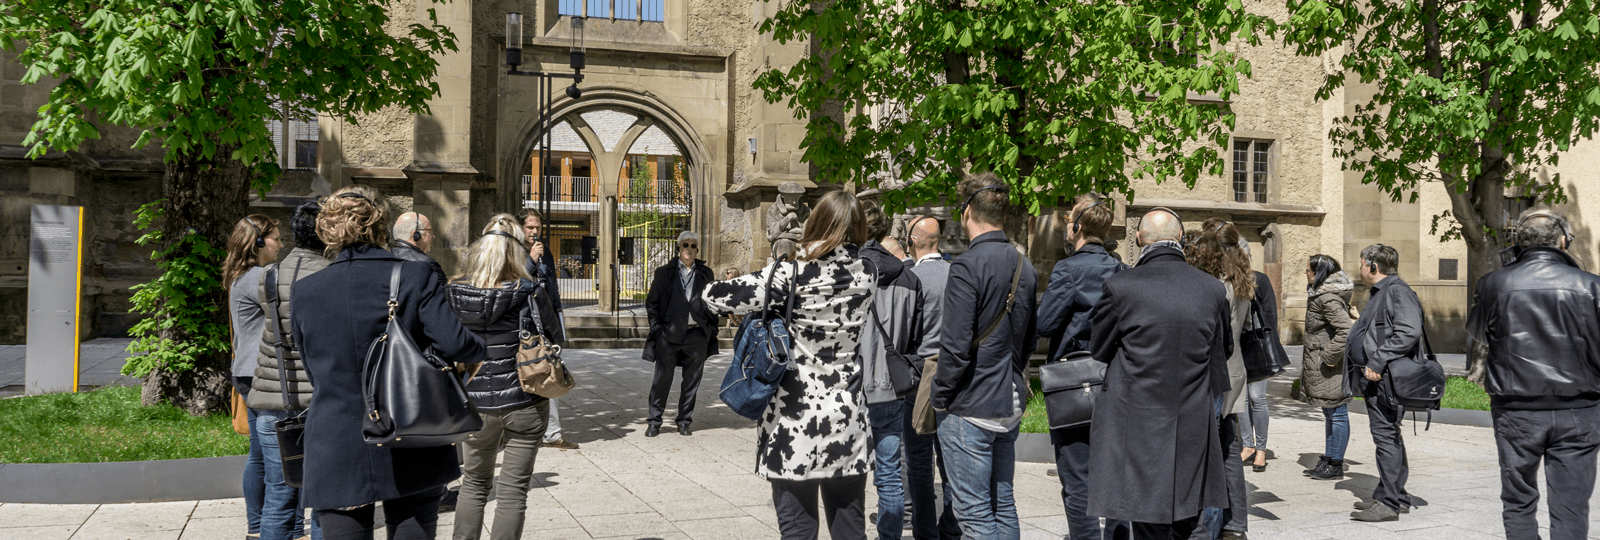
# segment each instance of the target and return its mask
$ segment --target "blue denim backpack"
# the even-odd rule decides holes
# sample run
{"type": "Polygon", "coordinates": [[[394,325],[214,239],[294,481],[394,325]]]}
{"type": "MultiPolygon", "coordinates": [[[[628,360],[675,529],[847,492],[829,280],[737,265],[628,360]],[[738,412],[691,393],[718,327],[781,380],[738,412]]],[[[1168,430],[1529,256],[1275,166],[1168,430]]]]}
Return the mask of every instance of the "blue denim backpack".
{"type": "Polygon", "coordinates": [[[759,420],[789,369],[792,341],[789,331],[795,299],[795,283],[798,279],[798,265],[796,261],[781,319],[775,316],[778,312],[770,305],[773,297],[770,290],[772,275],[776,273],[778,265],[774,265],[763,287],[767,292],[768,306],[759,317],[746,317],[736,334],[733,361],[720,386],[719,396],[734,412],[748,419],[759,420]]]}

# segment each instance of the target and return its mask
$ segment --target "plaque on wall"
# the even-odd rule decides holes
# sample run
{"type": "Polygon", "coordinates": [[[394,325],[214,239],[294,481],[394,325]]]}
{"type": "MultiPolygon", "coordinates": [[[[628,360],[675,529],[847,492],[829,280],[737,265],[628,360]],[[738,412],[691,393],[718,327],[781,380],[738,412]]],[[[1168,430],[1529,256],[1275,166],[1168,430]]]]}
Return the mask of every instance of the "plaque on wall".
{"type": "Polygon", "coordinates": [[[78,377],[82,274],[82,214],[79,206],[33,205],[30,224],[31,232],[29,256],[28,311],[24,380],[26,394],[36,394],[77,391],[78,377]]]}

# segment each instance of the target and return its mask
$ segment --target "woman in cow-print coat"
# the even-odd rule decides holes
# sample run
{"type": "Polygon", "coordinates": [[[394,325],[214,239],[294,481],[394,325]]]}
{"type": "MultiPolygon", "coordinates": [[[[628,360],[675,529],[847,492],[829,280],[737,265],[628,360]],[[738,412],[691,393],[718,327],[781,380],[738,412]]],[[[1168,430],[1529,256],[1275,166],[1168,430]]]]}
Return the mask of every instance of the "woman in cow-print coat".
{"type": "Polygon", "coordinates": [[[757,312],[770,303],[783,306],[791,280],[797,280],[791,368],[759,422],[756,471],[772,483],[778,520],[784,539],[816,539],[819,489],[833,539],[865,539],[864,504],[870,435],[865,402],[861,389],[861,365],[856,349],[876,286],[876,275],[867,271],[855,247],[865,239],[865,220],[856,198],[846,191],[834,191],[821,198],[804,226],[796,278],[796,262],[780,261],[740,278],[711,284],[702,295],[706,304],[719,312],[739,314],[757,312]],[[763,289],[768,272],[773,274],[771,289],[763,289]]]}

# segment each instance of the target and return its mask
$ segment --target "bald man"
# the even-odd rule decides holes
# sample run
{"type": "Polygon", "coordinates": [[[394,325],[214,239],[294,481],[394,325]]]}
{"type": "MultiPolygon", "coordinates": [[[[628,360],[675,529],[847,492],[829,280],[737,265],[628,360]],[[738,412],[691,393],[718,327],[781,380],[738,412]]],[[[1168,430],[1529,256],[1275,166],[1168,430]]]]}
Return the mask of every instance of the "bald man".
{"type": "MultiPolygon", "coordinates": [[[[941,453],[936,434],[918,434],[911,423],[911,412],[908,407],[906,422],[903,427],[904,445],[906,449],[908,477],[907,494],[913,504],[912,523],[913,537],[918,539],[939,538],[959,538],[961,534],[953,508],[953,500],[948,494],[943,497],[943,507],[937,507],[934,478],[936,463],[943,486],[950,486],[942,460],[936,458],[936,453],[941,453]]],[[[940,348],[940,329],[942,325],[942,309],[950,265],[939,250],[940,226],[938,219],[931,216],[919,216],[911,221],[908,239],[915,261],[910,269],[921,281],[928,302],[922,307],[922,315],[929,331],[923,339],[917,352],[920,359],[937,358],[940,348]]]]}
{"type": "Polygon", "coordinates": [[[440,281],[441,287],[448,281],[440,265],[426,253],[431,250],[434,237],[431,221],[424,215],[414,212],[406,212],[398,217],[392,230],[392,240],[391,252],[398,258],[411,261],[427,262],[440,281]]]}
{"type": "Polygon", "coordinates": [[[1225,288],[1219,280],[1187,264],[1179,239],[1183,233],[1181,219],[1171,210],[1159,208],[1143,216],[1135,238],[1143,251],[1136,266],[1107,278],[1093,314],[1089,349],[1094,359],[1107,363],[1105,392],[1097,399],[1091,431],[1088,515],[1133,522],[1134,539],[1187,539],[1198,525],[1202,508],[1226,508],[1228,501],[1223,452],[1218,443],[1217,401],[1229,388],[1225,361],[1232,353],[1231,316],[1225,288]]]}

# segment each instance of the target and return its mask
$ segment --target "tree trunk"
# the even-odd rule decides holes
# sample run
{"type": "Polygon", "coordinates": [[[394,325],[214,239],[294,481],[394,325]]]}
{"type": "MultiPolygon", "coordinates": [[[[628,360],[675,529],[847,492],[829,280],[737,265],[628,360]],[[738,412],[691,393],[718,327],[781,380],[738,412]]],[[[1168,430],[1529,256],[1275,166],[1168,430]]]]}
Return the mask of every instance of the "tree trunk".
{"type": "MultiPolygon", "coordinates": [[[[1475,247],[1469,244],[1467,260],[1468,308],[1470,310],[1478,279],[1483,276],[1500,268],[1499,251],[1504,247],[1498,236],[1488,238],[1479,246],[1475,247]]],[[[1487,357],[1487,348],[1469,338],[1468,345],[1467,379],[1481,387],[1484,383],[1485,371],[1484,361],[1487,357]]],[[[1495,191],[1503,194],[1503,187],[1495,191]]]]}
{"type": "MultiPolygon", "coordinates": [[[[231,157],[235,146],[222,144],[214,138],[215,154],[211,159],[202,158],[198,149],[167,163],[163,182],[164,218],[161,225],[162,237],[169,245],[193,231],[202,237],[219,252],[225,252],[228,239],[234,225],[248,211],[249,172],[243,164],[231,157]]],[[[196,416],[224,410],[229,406],[231,371],[231,347],[196,359],[194,370],[178,373],[157,369],[146,376],[143,382],[141,401],[147,406],[166,401],[196,416]]],[[[211,294],[210,303],[218,308],[211,312],[212,322],[228,325],[231,312],[226,291],[219,286],[211,294]]],[[[178,325],[161,330],[160,338],[179,342],[191,341],[199,338],[178,325]]],[[[181,249],[169,255],[175,259],[188,256],[193,250],[181,249]]],[[[220,269],[222,258],[217,257],[210,261],[220,269]]]]}

